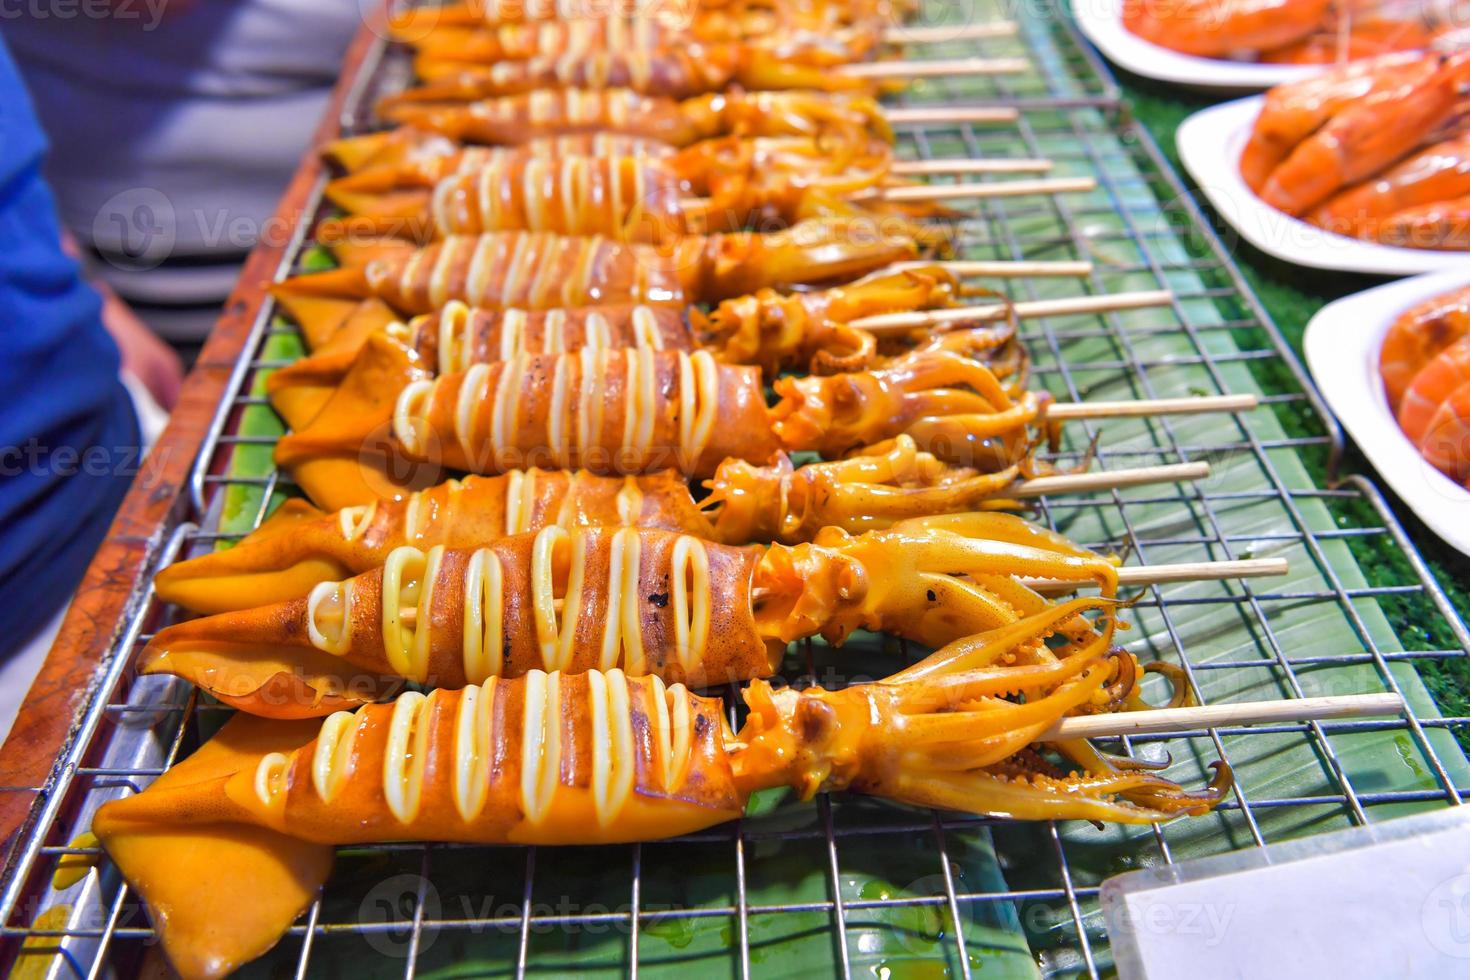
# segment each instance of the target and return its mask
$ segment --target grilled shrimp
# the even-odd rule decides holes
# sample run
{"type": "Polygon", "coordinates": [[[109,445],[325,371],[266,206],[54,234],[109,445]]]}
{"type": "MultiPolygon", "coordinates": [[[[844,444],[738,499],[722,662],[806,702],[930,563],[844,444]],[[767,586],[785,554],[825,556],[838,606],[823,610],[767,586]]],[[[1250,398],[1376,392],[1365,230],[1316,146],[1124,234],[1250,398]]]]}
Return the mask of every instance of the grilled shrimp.
{"type": "Polygon", "coordinates": [[[1320,129],[1297,144],[1286,159],[1269,173],[1258,194],[1264,202],[1294,217],[1305,214],[1342,188],[1378,173],[1382,168],[1407,155],[1429,133],[1449,121],[1459,109],[1470,57],[1464,55],[1446,59],[1429,59],[1436,67],[1426,78],[1412,78],[1342,106],[1320,129]]]}
{"type": "Polygon", "coordinates": [[[1397,411],[1405,393],[1414,378],[1425,365],[1442,351],[1470,332],[1470,285],[1416,304],[1398,316],[1385,335],[1380,354],[1380,370],[1391,409],[1397,411]]]}
{"type": "Polygon", "coordinates": [[[1319,129],[1341,109],[1360,100],[1382,102],[1391,101],[1432,75],[1438,66],[1436,60],[1411,53],[1391,55],[1336,67],[1307,79],[1277,86],[1268,92],[1240,160],[1242,177],[1250,188],[1259,193],[1270,175],[1299,144],[1319,129]]]}
{"type": "Polygon", "coordinates": [[[1124,0],[1123,24],[1129,31],[1150,42],[1182,53],[1207,57],[1219,57],[1242,51],[1259,51],[1282,47],[1309,36],[1321,27],[1331,4],[1331,0],[1124,0]]]}
{"type": "Polygon", "coordinates": [[[1399,213],[1470,195],[1470,132],[1432,145],[1384,172],[1335,195],[1306,216],[1307,221],[1324,229],[1353,237],[1382,240],[1403,237],[1402,228],[1412,229],[1417,223],[1411,215],[1399,220],[1399,213]]]}

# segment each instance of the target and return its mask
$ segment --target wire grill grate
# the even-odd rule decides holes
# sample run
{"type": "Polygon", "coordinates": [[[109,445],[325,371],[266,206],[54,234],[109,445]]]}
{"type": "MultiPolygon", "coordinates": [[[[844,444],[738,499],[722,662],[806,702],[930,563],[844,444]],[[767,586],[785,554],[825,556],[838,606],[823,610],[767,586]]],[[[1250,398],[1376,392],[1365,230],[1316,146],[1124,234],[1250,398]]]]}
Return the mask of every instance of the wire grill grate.
{"type": "MultiPolygon", "coordinates": [[[[1056,458],[1078,459],[1098,435],[1098,467],[1209,460],[1216,474],[1205,482],[1040,500],[1039,517],[1083,543],[1149,562],[1287,555],[1292,578],[1152,588],[1134,607],[1132,649],[1142,658],[1179,663],[1206,700],[1397,690],[1417,709],[1406,719],[1216,729],[1122,740],[1120,752],[1158,761],[1167,751],[1182,782],[1199,778],[1208,759],[1228,760],[1240,777],[1234,796],[1208,819],[1140,829],[1018,824],[833,797],[676,840],[589,850],[402,844],[344,850],[331,885],[270,957],[275,972],[323,976],[371,962],[371,974],[444,973],[472,958],[496,976],[566,970],[571,949],[582,973],[661,975],[695,965],[739,977],[761,975],[773,953],[799,945],[802,962],[846,977],[918,958],[962,977],[993,957],[1051,974],[1102,975],[1111,965],[1096,903],[1101,879],[1124,868],[1254,845],[1460,800],[1470,781],[1458,740],[1470,718],[1438,716],[1415,667],[1470,655],[1470,637],[1372,484],[1359,478],[1322,490],[1301,463],[1330,466],[1341,442],[1298,365],[1153,143],[1123,113],[1111,80],[1064,22],[1024,12],[1022,37],[983,53],[1028,53],[1041,68],[1034,76],[927,82],[905,101],[1006,101],[1026,108],[1014,126],[929,125],[900,131],[905,157],[1049,157],[1058,176],[1092,175],[1099,187],[1089,194],[977,201],[959,226],[966,258],[1092,259],[1096,271],[1084,281],[1016,280],[1002,286],[1016,300],[1131,289],[1171,289],[1174,301],[1159,309],[1025,321],[1036,381],[1062,398],[1118,398],[1263,389],[1274,393],[1253,417],[1118,420],[1073,424],[1056,458]],[[1414,778],[1386,788],[1374,770],[1387,743],[1414,778]],[[1388,630],[1383,606],[1426,626],[1410,647],[1388,630]],[[1364,578],[1360,559],[1400,554],[1395,571],[1364,578]],[[911,886],[853,868],[903,863],[911,886]],[[1271,759],[1290,759],[1296,779],[1284,780],[1271,759]],[[1333,637],[1325,649],[1309,631],[1333,637]]],[[[154,937],[133,896],[94,847],[73,840],[104,800],[141,789],[226,714],[174,680],[131,676],[131,656],[174,611],[156,607],[146,582],[77,741],[48,786],[0,788],[38,794],[32,826],[0,878],[0,935],[49,963],[46,975],[92,977],[143,961],[154,937]],[[59,863],[100,861],[78,885],[52,886],[59,863]]],[[[164,559],[215,547],[224,510],[262,520],[273,497],[292,489],[285,475],[235,476],[242,454],[269,454],[275,436],[239,432],[244,413],[264,411],[259,383],[297,333],[264,312],[193,481],[194,524],[179,524],[164,559]]],[[[788,664],[817,682],[849,677],[869,661],[802,644],[788,664]]],[[[364,78],[363,94],[397,71],[391,59],[364,78]]]]}

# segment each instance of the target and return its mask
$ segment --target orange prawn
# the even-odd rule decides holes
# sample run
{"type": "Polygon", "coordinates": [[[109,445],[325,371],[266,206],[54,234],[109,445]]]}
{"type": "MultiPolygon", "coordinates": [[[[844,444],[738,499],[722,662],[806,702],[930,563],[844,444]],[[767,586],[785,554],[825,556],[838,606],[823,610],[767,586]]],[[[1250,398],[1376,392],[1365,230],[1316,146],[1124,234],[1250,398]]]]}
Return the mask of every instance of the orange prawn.
{"type": "Polygon", "coordinates": [[[1398,421],[1406,436],[1422,450],[1435,422],[1440,419],[1440,409],[1456,394],[1457,390],[1470,382],[1470,337],[1463,337],[1444,349],[1424,366],[1413,379],[1398,408],[1398,421]]]}
{"type": "Polygon", "coordinates": [[[1264,202],[1291,216],[1303,215],[1342,188],[1369,177],[1410,152],[1424,136],[1449,120],[1458,109],[1469,59],[1461,56],[1437,61],[1438,68],[1424,80],[1411,79],[1345,106],[1309,137],[1301,141],[1270,174],[1258,193],[1264,202]]]}
{"type": "Polygon", "coordinates": [[[1344,107],[1384,91],[1398,91],[1400,87],[1424,80],[1435,71],[1435,60],[1412,54],[1396,54],[1342,66],[1305,80],[1278,86],[1266,94],[1264,103],[1240,160],[1241,174],[1248,186],[1258,194],[1271,174],[1303,140],[1308,138],[1344,107]]]}
{"type": "MultiPolygon", "coordinates": [[[[1381,174],[1338,193],[1308,215],[1309,222],[1325,229],[1358,238],[1379,239],[1402,225],[1394,218],[1401,212],[1451,200],[1470,194],[1470,133],[1463,133],[1421,151],[1381,174]]],[[[1410,222],[1407,227],[1411,231],[1423,222],[1410,222]]]]}
{"type": "Polygon", "coordinates": [[[1470,250],[1470,194],[1446,200],[1436,201],[1403,210],[1387,218],[1379,228],[1377,238],[1381,243],[1404,247],[1453,251],[1470,250]]]}
{"type": "Polygon", "coordinates": [[[1397,411],[1406,391],[1422,368],[1442,351],[1470,333],[1470,285],[1432,298],[1409,308],[1397,318],[1386,333],[1380,352],[1380,371],[1391,408],[1397,411]]]}
{"type": "Polygon", "coordinates": [[[1378,17],[1352,21],[1344,37],[1335,24],[1324,24],[1324,29],[1300,41],[1263,53],[1260,61],[1271,64],[1324,65],[1354,61],[1394,52],[1427,50],[1434,42],[1434,35],[1426,25],[1419,21],[1378,17]]]}
{"type": "Polygon", "coordinates": [[[1431,420],[1419,447],[1426,460],[1454,479],[1470,488],[1470,380],[1458,386],[1442,403],[1431,420]]]}
{"type": "Polygon", "coordinates": [[[1132,33],[1154,44],[1187,54],[1205,57],[1220,57],[1241,51],[1258,51],[1279,48],[1310,36],[1323,27],[1332,0],[1124,0],[1123,25],[1132,33]]]}

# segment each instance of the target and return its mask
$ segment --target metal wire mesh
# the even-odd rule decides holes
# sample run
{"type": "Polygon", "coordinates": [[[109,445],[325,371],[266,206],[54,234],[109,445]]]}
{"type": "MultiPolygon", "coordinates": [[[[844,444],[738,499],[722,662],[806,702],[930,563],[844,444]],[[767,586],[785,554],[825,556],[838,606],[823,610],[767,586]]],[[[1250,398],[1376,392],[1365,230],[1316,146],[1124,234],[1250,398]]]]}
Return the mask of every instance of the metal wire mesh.
{"type": "MultiPolygon", "coordinates": [[[[1203,482],[1041,500],[1040,518],[1086,544],[1123,551],[1135,562],[1287,555],[1291,578],[1152,588],[1133,609],[1136,654],[1180,664],[1206,700],[1393,689],[1416,709],[1406,720],[1289,724],[1125,739],[1120,751],[1155,760],[1166,746],[1186,782],[1210,758],[1229,760],[1241,777],[1233,797],[1212,817],[1138,830],[997,821],[828,797],[681,839],[621,847],[552,849],[405,844],[343,850],[332,883],[262,969],[298,975],[447,974],[472,959],[488,975],[570,971],[638,975],[691,969],[743,977],[794,969],[769,958],[799,946],[801,967],[850,976],[917,960],[963,977],[994,956],[1050,974],[1102,975],[1110,964],[1095,897],[1102,878],[1123,868],[1262,843],[1462,799],[1470,772],[1454,735],[1470,718],[1440,717],[1425,695],[1415,667],[1470,655],[1470,637],[1374,487],[1361,478],[1322,490],[1302,463],[1331,464],[1339,439],[1295,361],[1152,143],[1115,104],[1112,84],[1064,24],[1027,16],[1021,42],[1042,67],[1035,77],[933,84],[921,98],[1012,99],[1028,106],[1017,125],[909,127],[899,137],[903,156],[1049,157],[1058,174],[1095,176],[1095,193],[978,201],[960,224],[966,258],[1092,259],[1096,271],[1084,281],[1013,280],[1002,287],[1017,299],[1147,288],[1173,291],[1169,305],[1150,311],[1029,320],[1024,325],[1038,383],[1066,399],[1268,390],[1267,409],[1232,421],[1164,418],[1073,425],[1058,458],[1075,459],[1096,441],[1100,468],[1208,459],[1217,475],[1203,482]],[[1377,767],[1387,744],[1415,779],[1386,786],[1377,767]],[[1411,648],[1388,628],[1384,609],[1422,626],[1411,648]],[[884,876],[853,870],[887,861],[903,867],[884,876]],[[1309,633],[1333,637],[1330,649],[1311,644],[1309,633]]],[[[132,676],[131,657],[175,611],[157,606],[146,581],[84,725],[47,786],[4,789],[38,794],[29,831],[4,868],[0,932],[46,975],[89,976],[141,966],[157,954],[146,916],[95,845],[77,837],[104,800],[140,789],[210,732],[224,714],[177,681],[132,676]],[[83,867],[77,883],[54,877],[67,863],[83,867]]],[[[215,547],[225,511],[258,525],[287,476],[234,476],[243,454],[269,455],[274,435],[240,433],[244,413],[263,409],[259,384],[295,331],[263,312],[195,476],[193,521],[178,526],[162,560],[215,547]]],[[[811,643],[794,652],[789,666],[819,680],[852,675],[861,662],[811,643]]]]}

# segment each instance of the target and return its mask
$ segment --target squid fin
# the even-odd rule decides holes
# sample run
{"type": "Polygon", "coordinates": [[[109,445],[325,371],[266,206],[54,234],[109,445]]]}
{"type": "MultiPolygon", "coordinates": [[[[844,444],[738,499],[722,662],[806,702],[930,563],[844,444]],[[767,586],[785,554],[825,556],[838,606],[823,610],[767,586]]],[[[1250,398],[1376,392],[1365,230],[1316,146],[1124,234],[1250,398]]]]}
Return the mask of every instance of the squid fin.
{"type": "Polygon", "coordinates": [[[416,152],[435,144],[451,148],[441,135],[419,129],[399,128],[372,132],[355,137],[344,137],[339,140],[333,140],[322,148],[322,159],[346,173],[356,173],[369,167],[399,165],[413,158],[416,152]]]}
{"type": "Polygon", "coordinates": [[[170,565],[155,576],[155,590],[160,598],[198,613],[213,614],[303,596],[317,583],[341,579],[351,572],[335,560],[312,553],[310,537],[293,534],[304,524],[321,518],[324,513],[300,498],[286,500],[261,527],[233,547],[211,552],[170,565]]]}
{"type": "Polygon", "coordinates": [[[294,749],[310,741],[320,727],[316,722],[284,723],[237,715],[193,755],[158,778],[148,792],[111,802],[100,808],[92,827],[121,873],[146,902],[169,959],[186,980],[221,977],[270,949],[317,895],[332,867],[333,847],[294,839],[277,831],[240,822],[238,810],[225,793],[224,785],[233,774],[254,766],[265,753],[294,749]]]}
{"type": "MultiPolygon", "coordinates": [[[[368,172],[338,179],[329,183],[325,191],[326,196],[332,203],[357,219],[394,220],[404,223],[416,220],[426,222],[430,203],[430,194],[427,188],[392,186],[383,187],[370,185],[382,183],[378,174],[368,172]]],[[[359,224],[353,223],[350,230],[360,232],[359,224]]]]}
{"type": "Polygon", "coordinates": [[[369,296],[368,284],[361,268],[345,268],[292,277],[272,287],[271,292],[283,311],[301,327],[308,347],[314,349],[324,343],[355,315],[359,307],[369,296]]]}
{"type": "Polygon", "coordinates": [[[333,240],[325,240],[324,243],[344,269],[352,271],[362,270],[371,262],[382,259],[391,259],[412,251],[418,246],[404,238],[351,235],[333,240]]]}
{"type": "Polygon", "coordinates": [[[167,674],[184,678],[226,703],[258,716],[280,719],[314,718],[339,710],[351,710],[393,691],[400,683],[353,667],[345,660],[311,646],[296,625],[307,615],[305,599],[298,599],[191,620],[165,628],[151,640],[140,655],[136,669],[141,675],[167,674]]]}
{"type": "Polygon", "coordinates": [[[420,207],[396,214],[392,208],[411,208],[412,203],[404,192],[394,192],[399,202],[394,204],[386,195],[375,199],[386,204],[382,209],[374,208],[369,213],[354,213],[341,217],[327,218],[318,225],[316,232],[317,242],[330,249],[345,266],[363,265],[384,252],[384,247],[404,243],[427,243],[438,236],[427,208],[428,200],[426,192],[418,194],[420,207]],[[356,258],[359,249],[367,249],[369,257],[365,262],[356,258]]]}
{"type": "Polygon", "coordinates": [[[393,311],[380,301],[370,300],[360,304],[332,336],[315,347],[312,355],[272,373],[267,380],[267,389],[272,405],[293,430],[302,430],[319,414],[351,367],[369,337],[384,330],[398,319],[393,311]]]}
{"type": "Polygon", "coordinates": [[[442,468],[436,464],[407,462],[398,452],[390,430],[398,393],[410,382],[424,376],[416,354],[400,342],[380,333],[370,336],[352,366],[315,418],[304,428],[286,435],[278,444],[275,457],[316,504],[330,511],[368,503],[380,498],[398,496],[406,490],[428,487],[442,479],[442,468]]]}

